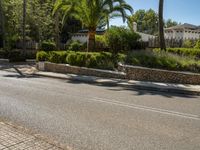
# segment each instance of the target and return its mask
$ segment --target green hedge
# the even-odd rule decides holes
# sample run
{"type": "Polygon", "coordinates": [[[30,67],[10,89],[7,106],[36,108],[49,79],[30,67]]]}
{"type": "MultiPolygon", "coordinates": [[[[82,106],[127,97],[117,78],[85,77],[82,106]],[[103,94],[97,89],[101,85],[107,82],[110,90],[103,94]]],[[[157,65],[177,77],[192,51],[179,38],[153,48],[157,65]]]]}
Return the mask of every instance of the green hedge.
{"type": "Polygon", "coordinates": [[[53,42],[43,41],[45,42],[42,42],[40,49],[43,51],[52,51],[56,50],[56,44],[53,42]]]}
{"type": "MultiPolygon", "coordinates": [[[[194,48],[167,48],[167,52],[176,54],[180,55],[193,57],[200,58],[200,49],[194,48]]],[[[154,52],[160,52],[160,49],[154,49],[154,52]]]]}
{"type": "Polygon", "coordinates": [[[148,51],[139,51],[137,52],[133,52],[128,55],[127,54],[127,58],[126,63],[130,65],[142,66],[152,68],[166,69],[168,70],[181,71],[200,72],[200,61],[198,61],[193,58],[175,55],[165,52],[160,52],[160,53],[148,51]]]}
{"type": "Polygon", "coordinates": [[[113,55],[111,53],[107,52],[91,52],[87,53],[85,52],[63,51],[57,51],[47,52],[41,51],[37,53],[37,61],[47,61],[55,63],[66,63],[75,66],[76,66],[101,69],[112,70],[116,67],[116,63],[119,62],[123,62],[126,64],[147,67],[152,68],[156,68],[169,70],[180,71],[187,71],[200,73],[200,61],[197,60],[191,57],[180,56],[172,54],[167,52],[163,52],[143,51],[135,51],[127,54],[127,55],[123,54],[113,55]]]}
{"type": "Polygon", "coordinates": [[[65,51],[53,51],[49,52],[41,51],[37,53],[37,61],[47,61],[55,63],[65,63],[76,66],[93,68],[104,69],[113,70],[115,67],[115,62],[122,61],[120,62],[124,62],[125,58],[125,55],[121,54],[117,55],[117,57],[114,57],[111,53],[107,52],[100,52],[102,53],[94,52],[88,52],[90,53],[83,52],[65,51]],[[118,60],[115,60],[116,59],[118,60]]]}

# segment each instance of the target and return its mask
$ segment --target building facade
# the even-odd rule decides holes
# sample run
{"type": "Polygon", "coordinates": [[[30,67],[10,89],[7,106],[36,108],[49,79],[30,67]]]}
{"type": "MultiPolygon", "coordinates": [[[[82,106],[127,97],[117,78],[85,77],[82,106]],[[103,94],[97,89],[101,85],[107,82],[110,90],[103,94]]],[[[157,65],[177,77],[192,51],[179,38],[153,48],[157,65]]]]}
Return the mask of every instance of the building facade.
{"type": "Polygon", "coordinates": [[[186,24],[186,23],[182,25],[173,26],[175,27],[166,28],[165,31],[165,38],[168,39],[175,39],[190,40],[195,40],[200,39],[200,26],[190,25],[192,24],[186,24]]]}

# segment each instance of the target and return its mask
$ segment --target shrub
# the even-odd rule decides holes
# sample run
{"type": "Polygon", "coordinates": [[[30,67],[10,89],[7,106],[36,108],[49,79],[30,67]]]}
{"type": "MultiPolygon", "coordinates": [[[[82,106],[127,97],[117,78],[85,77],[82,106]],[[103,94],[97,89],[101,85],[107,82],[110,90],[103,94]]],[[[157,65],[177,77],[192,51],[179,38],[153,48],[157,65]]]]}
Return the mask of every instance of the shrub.
{"type": "Polygon", "coordinates": [[[49,51],[48,59],[50,62],[57,63],[66,63],[66,58],[68,53],[65,51],[51,51],[50,53],[49,51]]]}
{"type": "Polygon", "coordinates": [[[193,48],[194,46],[193,42],[190,40],[185,40],[183,44],[183,47],[186,48],[193,48]]]}
{"type": "Polygon", "coordinates": [[[137,49],[138,44],[140,37],[140,35],[130,30],[123,27],[112,27],[104,34],[106,43],[113,53],[117,53],[121,50],[128,51],[135,49],[137,49]]]}
{"type": "Polygon", "coordinates": [[[21,53],[21,51],[17,50],[11,50],[8,55],[9,61],[12,62],[22,62],[26,61],[26,56],[21,53]]]}
{"type": "Polygon", "coordinates": [[[36,57],[36,61],[49,61],[49,56],[47,52],[43,51],[39,51],[38,53],[37,51],[36,57]]]}
{"type": "Polygon", "coordinates": [[[194,48],[199,49],[200,49],[200,41],[199,39],[196,43],[194,48]]]}
{"type": "Polygon", "coordinates": [[[1,49],[0,50],[0,58],[6,58],[7,53],[6,52],[5,50],[1,49]]]}
{"type": "Polygon", "coordinates": [[[72,41],[69,46],[68,49],[68,50],[75,51],[81,51],[82,49],[83,44],[82,44],[78,41],[72,41]]]}
{"type": "MultiPolygon", "coordinates": [[[[181,55],[186,56],[200,58],[200,49],[190,48],[167,48],[167,52],[180,55],[183,56],[181,55]]],[[[160,52],[160,49],[155,49],[152,51],[156,52],[160,52]]]]}
{"type": "Polygon", "coordinates": [[[95,38],[95,42],[96,50],[101,51],[108,49],[108,45],[106,44],[106,40],[104,35],[96,35],[95,38]]]}
{"type": "Polygon", "coordinates": [[[53,42],[44,41],[43,43],[42,41],[41,48],[39,48],[43,51],[52,51],[56,50],[56,44],[53,42]]]}
{"type": "Polygon", "coordinates": [[[127,58],[126,63],[130,65],[135,65],[147,67],[152,68],[157,68],[170,70],[187,71],[196,72],[200,72],[200,61],[198,61],[194,59],[189,57],[185,57],[167,53],[168,52],[160,52],[144,51],[139,52],[139,51],[137,52],[133,52],[128,55],[127,54],[127,58]]]}

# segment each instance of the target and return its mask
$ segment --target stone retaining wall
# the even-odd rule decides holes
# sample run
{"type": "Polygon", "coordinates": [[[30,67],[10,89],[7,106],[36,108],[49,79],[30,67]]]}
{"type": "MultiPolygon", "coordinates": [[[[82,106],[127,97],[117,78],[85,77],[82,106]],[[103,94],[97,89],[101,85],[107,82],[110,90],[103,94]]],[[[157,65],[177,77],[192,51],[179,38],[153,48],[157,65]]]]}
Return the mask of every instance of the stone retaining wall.
{"type": "Polygon", "coordinates": [[[127,65],[125,66],[124,67],[127,76],[126,77],[126,78],[132,80],[148,81],[157,82],[172,83],[189,84],[199,85],[200,83],[200,74],[199,74],[184,72],[171,71],[156,69],[152,69],[143,67],[129,66],[127,65]]]}
{"type": "Polygon", "coordinates": [[[111,71],[102,70],[98,69],[94,69],[82,67],[71,66],[66,64],[58,64],[46,62],[39,62],[37,65],[37,67],[39,70],[46,71],[61,73],[65,73],[81,75],[94,76],[108,78],[114,78],[125,79],[126,75],[125,74],[121,72],[111,71]]]}
{"type": "Polygon", "coordinates": [[[150,81],[154,82],[173,83],[187,84],[200,85],[200,74],[191,73],[185,72],[170,71],[158,69],[153,69],[142,67],[123,65],[119,64],[119,68],[118,69],[122,72],[110,71],[103,70],[97,69],[93,69],[89,68],[72,66],[65,64],[58,64],[47,62],[40,62],[36,65],[39,70],[46,71],[61,73],[66,73],[73,74],[90,76],[94,76],[108,78],[128,79],[129,80],[150,81]]]}

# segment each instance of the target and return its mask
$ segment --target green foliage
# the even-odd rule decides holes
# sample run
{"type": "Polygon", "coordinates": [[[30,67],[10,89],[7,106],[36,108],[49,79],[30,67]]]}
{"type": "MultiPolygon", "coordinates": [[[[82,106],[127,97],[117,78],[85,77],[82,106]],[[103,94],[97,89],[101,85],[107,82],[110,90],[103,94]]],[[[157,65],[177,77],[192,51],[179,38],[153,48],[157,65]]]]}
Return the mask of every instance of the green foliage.
{"type": "Polygon", "coordinates": [[[172,19],[168,19],[165,23],[165,27],[167,28],[175,26],[179,25],[178,24],[176,21],[172,21],[172,19]]]}
{"type": "Polygon", "coordinates": [[[194,46],[193,42],[190,40],[185,40],[183,44],[183,47],[186,48],[193,48],[194,46]]]}
{"type": "Polygon", "coordinates": [[[47,52],[43,51],[39,51],[38,53],[37,51],[36,57],[36,61],[48,61],[49,59],[49,54],[47,52]]]}
{"type": "Polygon", "coordinates": [[[128,55],[127,54],[127,58],[126,63],[130,65],[145,66],[143,67],[155,68],[166,69],[168,70],[183,71],[200,72],[200,61],[198,61],[194,59],[189,57],[185,57],[167,53],[167,52],[160,51],[158,54],[158,52],[146,51],[136,51],[138,52],[133,52],[128,55]]]}
{"type": "Polygon", "coordinates": [[[67,51],[53,51],[49,52],[48,60],[53,63],[66,63],[66,58],[68,54],[67,51]]]}
{"type": "MultiPolygon", "coordinates": [[[[74,66],[87,67],[91,68],[106,69],[112,70],[114,69],[114,65],[113,56],[111,53],[107,52],[100,52],[102,53],[94,52],[89,52],[91,53],[83,52],[65,51],[50,51],[52,52],[39,51],[37,54],[37,56],[36,60],[39,61],[47,61],[55,63],[67,63],[74,66]]],[[[119,54],[117,58],[118,59],[120,59],[117,61],[124,61],[125,57],[123,54],[119,54]]]]}
{"type": "Polygon", "coordinates": [[[8,57],[10,62],[22,62],[26,61],[26,56],[21,53],[21,51],[17,50],[13,50],[9,51],[8,57]]]}
{"type": "Polygon", "coordinates": [[[196,43],[194,48],[196,49],[200,49],[200,41],[199,39],[196,43]]]}
{"type": "MultiPolygon", "coordinates": [[[[166,52],[167,52],[180,55],[187,56],[191,57],[200,58],[200,49],[190,48],[167,48],[166,52]]],[[[154,49],[155,52],[160,52],[160,49],[154,49]]]]}
{"type": "Polygon", "coordinates": [[[81,51],[83,48],[83,44],[82,44],[78,41],[72,41],[69,45],[68,50],[75,51],[81,51]]]}
{"type": "Polygon", "coordinates": [[[113,53],[117,53],[122,50],[125,51],[129,51],[134,49],[138,49],[138,45],[140,37],[138,34],[130,30],[123,27],[116,27],[114,26],[107,31],[105,35],[105,39],[106,43],[113,53]]]}
{"type": "Polygon", "coordinates": [[[7,58],[7,52],[5,50],[1,49],[0,50],[0,58],[7,58]]]}
{"type": "Polygon", "coordinates": [[[150,9],[146,11],[144,10],[139,10],[134,13],[134,15],[133,15],[129,18],[129,22],[128,22],[130,29],[133,29],[133,22],[136,22],[138,26],[138,32],[143,32],[148,34],[152,34],[154,35],[158,33],[158,15],[154,10],[150,9]]]}
{"type": "Polygon", "coordinates": [[[43,43],[42,41],[41,48],[39,48],[43,51],[52,51],[56,50],[56,44],[53,42],[44,41],[43,43]]]}

